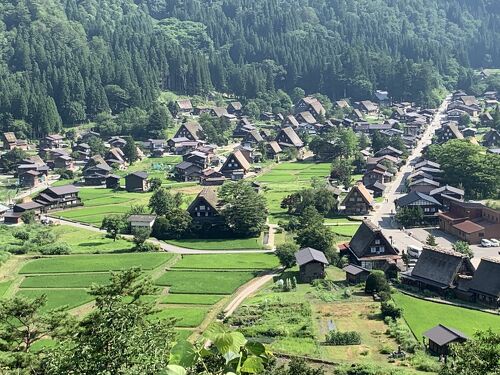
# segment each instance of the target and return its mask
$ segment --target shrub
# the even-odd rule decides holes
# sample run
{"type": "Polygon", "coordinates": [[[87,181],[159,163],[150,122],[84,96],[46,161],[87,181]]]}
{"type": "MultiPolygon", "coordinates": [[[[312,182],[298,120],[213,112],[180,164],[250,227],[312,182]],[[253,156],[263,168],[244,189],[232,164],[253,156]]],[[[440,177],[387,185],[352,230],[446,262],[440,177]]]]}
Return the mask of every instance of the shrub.
{"type": "Polygon", "coordinates": [[[141,252],[156,252],[161,250],[160,246],[157,244],[150,242],[144,242],[142,245],[138,246],[135,247],[135,250],[141,252]]]}
{"type": "Polygon", "coordinates": [[[344,332],[336,331],[330,331],[327,335],[325,341],[327,345],[332,345],[336,346],[341,345],[357,345],[361,344],[361,337],[359,333],[355,331],[348,331],[344,332]]]}
{"type": "Polygon", "coordinates": [[[26,241],[29,239],[30,235],[28,231],[22,229],[15,231],[12,235],[13,237],[22,241],[26,241]]]}
{"type": "Polygon", "coordinates": [[[402,313],[402,309],[396,305],[393,301],[389,300],[386,300],[381,303],[381,312],[383,317],[390,317],[394,319],[400,318],[402,313]]]}
{"type": "Polygon", "coordinates": [[[419,351],[410,359],[411,363],[415,368],[417,370],[427,372],[438,373],[441,368],[441,365],[435,358],[431,357],[420,351],[419,351]]]}
{"type": "Polygon", "coordinates": [[[380,354],[391,354],[393,351],[392,347],[389,345],[383,345],[381,349],[379,351],[380,354]]]}
{"type": "Polygon", "coordinates": [[[44,255],[66,255],[71,253],[71,248],[67,243],[63,242],[60,242],[52,244],[48,244],[40,248],[40,252],[44,255]]]}
{"type": "Polygon", "coordinates": [[[365,285],[365,293],[371,293],[385,291],[390,291],[389,286],[387,280],[383,271],[377,270],[373,270],[367,278],[365,285]]]}
{"type": "Polygon", "coordinates": [[[406,324],[400,320],[395,320],[387,316],[384,320],[389,327],[388,334],[393,338],[401,345],[402,349],[413,354],[417,348],[419,344],[406,324]]]}
{"type": "Polygon", "coordinates": [[[299,246],[293,242],[287,242],[277,246],[275,253],[279,260],[281,265],[287,268],[291,268],[296,264],[295,253],[299,250],[299,246]]]}

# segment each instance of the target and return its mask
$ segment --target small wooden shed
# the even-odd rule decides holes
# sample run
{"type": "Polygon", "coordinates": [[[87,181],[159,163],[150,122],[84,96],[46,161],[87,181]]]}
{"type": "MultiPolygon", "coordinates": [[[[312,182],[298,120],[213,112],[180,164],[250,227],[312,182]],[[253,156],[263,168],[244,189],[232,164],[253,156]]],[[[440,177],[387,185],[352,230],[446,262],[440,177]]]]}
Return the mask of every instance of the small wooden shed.
{"type": "Polygon", "coordinates": [[[323,252],[317,250],[312,248],[307,247],[302,249],[295,254],[296,260],[300,270],[300,280],[304,282],[310,282],[315,279],[325,278],[325,267],[329,264],[323,252]]]}
{"type": "Polygon", "coordinates": [[[370,273],[370,271],[362,267],[358,266],[354,264],[350,264],[346,266],[342,269],[346,272],[346,281],[351,284],[359,284],[365,282],[367,278],[370,273]]]}
{"type": "Polygon", "coordinates": [[[433,328],[423,333],[424,341],[427,337],[428,341],[427,347],[432,354],[439,355],[447,355],[449,352],[449,345],[452,343],[460,343],[465,342],[468,338],[466,335],[456,329],[447,327],[441,324],[439,324],[433,328]]]}

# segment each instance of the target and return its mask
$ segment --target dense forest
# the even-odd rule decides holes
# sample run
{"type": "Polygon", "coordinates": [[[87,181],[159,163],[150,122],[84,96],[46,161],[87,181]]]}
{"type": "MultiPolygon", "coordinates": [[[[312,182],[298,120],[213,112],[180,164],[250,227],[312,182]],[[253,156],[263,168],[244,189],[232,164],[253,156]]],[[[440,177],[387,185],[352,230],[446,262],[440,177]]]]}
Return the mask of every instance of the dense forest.
{"type": "Polygon", "coordinates": [[[472,68],[500,66],[500,3],[496,0],[184,0],[78,0],[0,0],[0,113],[2,126],[34,137],[60,130],[62,124],[74,124],[93,118],[104,110],[117,114],[130,107],[149,109],[160,91],[166,89],[188,94],[204,94],[213,90],[232,93],[242,98],[254,98],[260,93],[282,89],[289,92],[295,87],[302,87],[307,93],[320,92],[332,98],[349,97],[356,99],[371,97],[373,89],[387,89],[395,99],[411,99],[425,105],[436,103],[436,88],[464,86],[471,80],[472,68]]]}

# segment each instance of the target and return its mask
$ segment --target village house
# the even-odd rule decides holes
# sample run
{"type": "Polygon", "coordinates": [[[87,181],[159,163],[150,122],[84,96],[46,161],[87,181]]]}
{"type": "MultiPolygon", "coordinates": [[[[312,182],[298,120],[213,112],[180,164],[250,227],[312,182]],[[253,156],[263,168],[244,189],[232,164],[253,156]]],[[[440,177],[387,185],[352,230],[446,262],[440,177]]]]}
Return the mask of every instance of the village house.
{"type": "Polygon", "coordinates": [[[375,181],[375,182],[371,184],[366,186],[366,187],[372,194],[374,198],[382,197],[386,189],[386,185],[383,184],[378,181],[375,181]]]}
{"type": "Polygon", "coordinates": [[[230,102],[227,107],[227,113],[232,114],[230,115],[240,116],[242,113],[242,104],[238,101],[234,101],[236,102],[230,102]]]}
{"type": "Polygon", "coordinates": [[[233,138],[240,138],[244,137],[247,133],[253,130],[256,130],[256,128],[246,117],[242,117],[237,123],[232,135],[233,135],[233,138]]]}
{"type": "Polygon", "coordinates": [[[296,116],[290,115],[289,115],[285,117],[281,124],[281,128],[291,127],[295,129],[296,129],[299,127],[299,123],[295,117],[296,116]]]}
{"type": "Polygon", "coordinates": [[[201,140],[190,140],[184,136],[179,138],[172,138],[167,141],[168,149],[173,153],[177,155],[183,155],[198,148],[202,142],[201,140]]]}
{"type": "Polygon", "coordinates": [[[313,97],[308,96],[299,100],[294,107],[294,113],[299,114],[304,112],[308,112],[317,120],[319,116],[323,116],[327,113],[323,106],[319,100],[313,97]]]}
{"type": "Polygon", "coordinates": [[[42,211],[45,212],[57,209],[63,209],[75,207],[83,205],[78,195],[78,189],[73,185],[63,185],[65,186],[49,187],[38,194],[33,200],[34,201],[44,206],[43,207],[42,211]]]}
{"type": "Polygon", "coordinates": [[[306,111],[307,112],[301,112],[296,115],[295,118],[299,124],[299,125],[302,124],[313,125],[317,123],[316,119],[314,117],[310,112],[306,111]]]}
{"type": "Polygon", "coordinates": [[[462,133],[465,138],[468,138],[475,137],[476,133],[477,133],[477,129],[469,127],[462,130],[462,133]]]}
{"type": "Polygon", "coordinates": [[[428,194],[433,190],[439,187],[440,187],[440,183],[437,181],[430,179],[426,178],[422,178],[417,180],[412,180],[408,185],[409,191],[412,192],[417,192],[421,193],[428,194]]]}
{"type": "Polygon", "coordinates": [[[143,171],[138,171],[129,174],[125,176],[125,187],[128,192],[145,192],[149,190],[148,173],[143,171]]]}
{"type": "Polygon", "coordinates": [[[439,356],[443,355],[445,356],[449,354],[449,350],[450,344],[457,343],[462,343],[467,341],[468,337],[461,332],[453,328],[447,327],[441,324],[440,324],[435,327],[423,333],[424,339],[428,339],[427,340],[426,346],[430,353],[434,355],[439,356]]]}
{"type": "Polygon", "coordinates": [[[481,243],[481,239],[500,238],[500,211],[486,206],[480,203],[451,201],[449,204],[449,210],[444,212],[439,213],[439,221],[440,229],[447,233],[451,234],[463,241],[473,244],[481,243]]]}
{"type": "Polygon", "coordinates": [[[299,268],[299,279],[303,282],[308,283],[316,279],[321,279],[325,278],[325,266],[328,266],[329,262],[326,258],[324,253],[312,248],[308,247],[302,249],[295,254],[296,261],[299,268]]]}
{"type": "Polygon", "coordinates": [[[429,195],[438,201],[442,205],[447,208],[451,200],[458,201],[463,201],[465,192],[461,189],[449,185],[445,185],[430,191],[429,195]]]}
{"type": "Polygon", "coordinates": [[[277,136],[275,140],[279,145],[282,149],[289,148],[295,148],[300,149],[305,145],[300,138],[294,130],[290,126],[285,128],[281,129],[277,136]]]}
{"type": "Polygon", "coordinates": [[[174,179],[177,181],[185,182],[192,181],[199,181],[203,168],[199,165],[186,161],[184,161],[176,165],[175,165],[173,173],[174,179]]]}
{"type": "Polygon", "coordinates": [[[185,138],[191,141],[196,141],[200,140],[204,138],[203,130],[200,124],[195,122],[183,123],[174,135],[173,139],[185,138]]]}
{"type": "Polygon", "coordinates": [[[396,158],[400,158],[403,156],[404,152],[395,148],[391,146],[387,146],[377,151],[374,155],[374,156],[379,157],[387,155],[392,156],[396,158]]]}
{"type": "Polygon", "coordinates": [[[106,184],[106,179],[110,176],[112,169],[103,159],[103,162],[98,164],[86,166],[83,171],[83,176],[85,185],[92,186],[98,186],[106,184]]]}
{"type": "Polygon", "coordinates": [[[111,148],[115,148],[122,149],[126,144],[127,143],[126,139],[120,136],[112,136],[107,142],[111,148]]]}
{"type": "Polygon", "coordinates": [[[369,213],[369,211],[373,210],[374,204],[374,200],[372,196],[366,188],[362,182],[358,182],[353,186],[344,199],[341,206],[344,206],[344,212],[349,215],[365,215],[369,213]]]}
{"type": "Polygon", "coordinates": [[[37,202],[33,201],[30,201],[22,203],[18,203],[13,206],[11,210],[6,211],[4,214],[4,224],[20,224],[22,216],[25,212],[33,211],[35,215],[35,218],[39,218],[43,208],[43,205],[37,202]]]}
{"type": "Polygon", "coordinates": [[[263,137],[261,135],[257,129],[247,132],[241,143],[243,146],[248,147],[255,147],[260,143],[264,141],[263,137]]]}
{"type": "Polygon", "coordinates": [[[18,140],[14,132],[3,132],[2,135],[3,149],[6,150],[11,150],[16,148],[24,150],[28,150],[28,144],[26,140],[18,140]]]}
{"type": "Polygon", "coordinates": [[[484,134],[482,144],[486,147],[495,147],[500,146],[500,133],[497,129],[492,129],[490,130],[484,134]]]}
{"type": "Polygon", "coordinates": [[[380,164],[378,164],[366,171],[362,178],[363,184],[367,187],[372,186],[376,182],[383,184],[391,182],[394,175],[388,171],[386,167],[380,164]]]}
{"type": "Polygon", "coordinates": [[[494,122],[494,120],[491,114],[492,113],[485,111],[487,112],[483,112],[479,117],[482,126],[492,126],[494,122]]]}
{"type": "Polygon", "coordinates": [[[55,156],[52,162],[53,168],[53,169],[72,170],[76,170],[75,166],[74,161],[72,157],[66,154],[60,154],[55,156]]]}
{"type": "Polygon", "coordinates": [[[337,108],[344,109],[350,108],[350,106],[347,100],[340,100],[335,102],[335,105],[337,108]]]}
{"type": "Polygon", "coordinates": [[[20,174],[19,173],[18,180],[19,186],[23,188],[33,188],[39,185],[43,180],[43,175],[39,172],[35,170],[28,170],[24,172],[20,174]]]}
{"type": "Polygon", "coordinates": [[[429,290],[442,295],[449,292],[461,294],[467,291],[460,285],[466,284],[473,275],[475,270],[469,259],[466,255],[451,250],[447,250],[436,248],[424,247],[420,255],[414,268],[406,272],[400,273],[400,279],[403,284],[412,286],[422,290],[429,290]]]}
{"type": "Polygon", "coordinates": [[[119,189],[120,187],[120,183],[121,177],[117,175],[113,174],[109,174],[105,179],[105,184],[106,188],[111,189],[119,189]]]}
{"type": "Polygon", "coordinates": [[[104,159],[108,165],[114,165],[114,164],[119,166],[119,168],[124,168],[126,164],[126,160],[125,156],[123,152],[120,148],[116,147],[113,147],[107,151],[104,157],[104,159]]]}
{"type": "Polygon", "coordinates": [[[500,309],[500,261],[495,258],[482,258],[469,286],[469,291],[472,295],[472,300],[477,303],[482,304],[494,309],[500,309]]]}
{"type": "Polygon", "coordinates": [[[194,150],[189,152],[183,155],[183,161],[192,163],[199,166],[201,169],[205,169],[209,167],[212,163],[216,156],[213,152],[209,151],[210,152],[204,152],[200,151],[197,149],[194,150]]]}
{"type": "Polygon", "coordinates": [[[431,196],[426,194],[414,191],[394,201],[397,213],[401,208],[414,208],[418,207],[422,209],[423,215],[423,221],[427,223],[432,223],[437,222],[437,214],[442,206],[441,203],[431,196]]]}
{"type": "Polygon", "coordinates": [[[72,154],[76,153],[77,155],[76,160],[85,162],[89,159],[91,154],[91,149],[89,144],[82,142],[77,144],[73,147],[73,152],[72,154]]]}
{"type": "Polygon", "coordinates": [[[211,107],[210,114],[211,116],[219,118],[224,116],[228,115],[226,108],[222,107],[213,107],[212,109],[211,107]]]}
{"type": "Polygon", "coordinates": [[[279,158],[279,154],[283,151],[277,141],[270,141],[265,144],[265,147],[267,159],[272,160],[276,160],[279,158]]]}
{"type": "Polygon", "coordinates": [[[401,266],[401,257],[390,241],[385,237],[380,228],[367,219],[365,219],[360,226],[349,243],[340,245],[339,249],[342,256],[346,255],[349,259],[350,263],[361,267],[368,270],[377,269],[392,275],[396,273],[401,266]]]}
{"type": "Polygon", "coordinates": [[[165,153],[168,147],[168,145],[167,140],[161,139],[148,139],[147,144],[149,151],[150,155],[153,157],[162,157],[165,153]]]}
{"type": "Polygon", "coordinates": [[[208,168],[204,170],[203,170],[201,175],[200,178],[200,184],[206,186],[211,186],[222,185],[225,181],[225,177],[221,172],[217,171],[212,168],[208,168]]]}
{"type": "Polygon", "coordinates": [[[388,91],[380,90],[376,90],[374,94],[374,96],[377,102],[382,105],[388,105],[390,104],[390,100],[389,96],[388,91]]]}
{"type": "Polygon", "coordinates": [[[215,190],[209,187],[204,187],[201,191],[188,207],[187,211],[195,222],[202,225],[204,224],[207,225],[221,223],[223,219],[220,214],[220,203],[218,199],[217,194],[215,190]]]}
{"type": "Polygon", "coordinates": [[[65,146],[64,141],[65,137],[63,135],[57,134],[50,134],[43,138],[40,142],[40,147],[43,148],[51,148],[49,149],[56,148],[61,148],[65,146]]]}
{"type": "Polygon", "coordinates": [[[438,137],[438,143],[444,143],[452,139],[464,139],[463,135],[458,128],[457,124],[453,122],[447,122],[449,123],[445,123],[439,131],[435,131],[438,137]]]}
{"type": "Polygon", "coordinates": [[[138,228],[147,228],[151,229],[153,226],[156,219],[156,215],[138,214],[133,214],[135,215],[130,215],[127,219],[128,224],[129,223],[131,231],[132,230],[138,228]]]}
{"type": "Polygon", "coordinates": [[[175,110],[177,115],[181,114],[188,115],[192,113],[193,111],[193,107],[190,99],[180,99],[175,101],[175,110]]]}
{"type": "Polygon", "coordinates": [[[378,107],[376,104],[369,100],[364,100],[366,101],[360,101],[357,105],[358,109],[367,114],[371,116],[379,114],[378,113],[378,107]]]}
{"type": "Polygon", "coordinates": [[[342,268],[346,274],[346,281],[350,284],[356,285],[365,282],[370,273],[370,271],[364,268],[354,264],[350,264],[342,268]]]}
{"type": "Polygon", "coordinates": [[[242,179],[249,170],[250,170],[251,166],[247,158],[243,155],[242,151],[238,149],[234,151],[229,155],[224,163],[221,168],[220,171],[225,177],[234,180],[242,179]]]}

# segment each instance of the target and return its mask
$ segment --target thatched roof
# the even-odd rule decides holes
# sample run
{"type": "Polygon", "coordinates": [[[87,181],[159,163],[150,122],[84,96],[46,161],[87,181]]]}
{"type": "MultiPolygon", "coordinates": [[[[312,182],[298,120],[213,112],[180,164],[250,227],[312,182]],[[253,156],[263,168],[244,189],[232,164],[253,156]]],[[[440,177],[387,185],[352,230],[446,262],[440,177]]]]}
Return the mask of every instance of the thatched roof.
{"type": "Polygon", "coordinates": [[[389,241],[385,237],[380,228],[369,220],[365,219],[360,226],[349,243],[349,247],[354,254],[359,258],[360,258],[366,255],[369,247],[377,237],[384,240],[386,249],[385,250],[385,255],[389,254],[398,255],[397,251],[391,246],[389,241]]]}
{"type": "Polygon", "coordinates": [[[480,263],[469,286],[470,290],[474,292],[475,291],[483,294],[487,294],[494,297],[498,299],[500,298],[500,260],[492,258],[482,258],[480,263]]]}
{"type": "Polygon", "coordinates": [[[328,265],[329,263],[325,256],[323,252],[317,250],[309,247],[301,249],[299,252],[298,251],[295,255],[296,261],[297,261],[297,265],[301,266],[312,262],[319,262],[328,265]]]}

